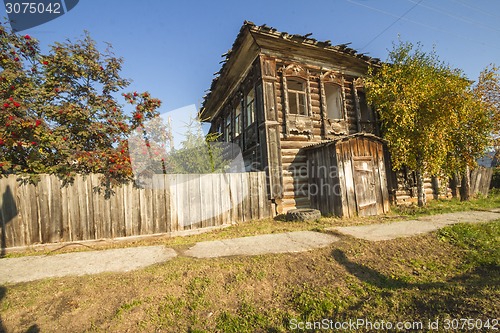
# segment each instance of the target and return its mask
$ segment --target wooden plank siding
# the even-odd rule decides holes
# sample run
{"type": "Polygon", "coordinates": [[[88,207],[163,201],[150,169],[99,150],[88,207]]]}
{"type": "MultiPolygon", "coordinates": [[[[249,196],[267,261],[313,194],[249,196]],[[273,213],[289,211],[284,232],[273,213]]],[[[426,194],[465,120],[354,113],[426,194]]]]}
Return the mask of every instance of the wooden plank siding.
{"type": "Polygon", "coordinates": [[[471,194],[475,196],[480,195],[487,196],[489,191],[491,181],[493,173],[493,168],[488,168],[479,166],[475,169],[471,171],[471,194]]]}
{"type": "Polygon", "coordinates": [[[383,144],[377,137],[356,135],[312,146],[306,149],[309,162],[309,185],[311,189],[309,195],[312,207],[320,210],[323,215],[334,215],[348,217],[359,215],[374,215],[387,213],[389,209],[389,199],[383,150],[383,144]]]}
{"type": "Polygon", "coordinates": [[[49,243],[89,240],[176,232],[224,225],[272,217],[271,203],[267,194],[265,172],[211,174],[199,175],[154,175],[151,188],[137,188],[131,183],[114,188],[114,194],[108,199],[92,189],[99,184],[99,175],[77,176],[73,184],[63,187],[61,182],[55,175],[40,175],[40,182],[35,185],[18,183],[14,174],[0,180],[0,223],[2,238],[2,248],[49,243]]]}

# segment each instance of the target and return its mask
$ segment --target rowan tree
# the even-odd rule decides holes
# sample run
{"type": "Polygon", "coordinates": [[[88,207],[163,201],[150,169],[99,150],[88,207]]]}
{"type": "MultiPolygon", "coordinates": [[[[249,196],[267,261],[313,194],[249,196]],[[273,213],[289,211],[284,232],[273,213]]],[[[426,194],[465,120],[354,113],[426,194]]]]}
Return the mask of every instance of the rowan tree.
{"type": "Polygon", "coordinates": [[[440,61],[435,52],[427,53],[422,50],[421,45],[415,46],[407,41],[394,45],[387,62],[377,69],[371,69],[366,84],[368,101],[376,107],[382,123],[383,136],[387,140],[393,167],[396,171],[404,166],[415,172],[417,180],[417,196],[419,206],[425,205],[425,197],[423,185],[423,174],[435,175],[461,172],[475,164],[475,160],[484,152],[490,132],[489,112],[472,88],[472,82],[467,79],[461,70],[452,68],[440,61]]]}
{"type": "Polygon", "coordinates": [[[30,175],[30,180],[36,180],[36,174],[44,173],[55,174],[70,182],[75,174],[99,173],[103,175],[103,184],[109,186],[132,178],[127,139],[132,132],[146,121],[157,116],[161,102],[147,93],[122,93],[127,105],[120,104],[116,97],[129,85],[129,81],[119,76],[124,59],[114,56],[110,44],[104,52],[99,51],[94,41],[86,31],[84,37],[74,42],[67,40],[61,43],[55,43],[47,54],[41,54],[38,40],[28,35],[19,36],[0,24],[0,58],[1,62],[0,83],[0,174],[30,175]],[[126,113],[126,105],[134,109],[126,113]]]}

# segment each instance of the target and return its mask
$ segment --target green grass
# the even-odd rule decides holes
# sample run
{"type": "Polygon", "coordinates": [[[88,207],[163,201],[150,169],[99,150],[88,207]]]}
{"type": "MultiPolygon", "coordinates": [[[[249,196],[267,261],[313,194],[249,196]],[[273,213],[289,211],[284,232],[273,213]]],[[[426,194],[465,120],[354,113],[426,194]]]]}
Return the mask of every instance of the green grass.
{"type": "MultiPolygon", "coordinates": [[[[457,224],[426,235],[389,241],[370,242],[342,236],[340,241],[328,248],[302,253],[207,259],[202,260],[182,257],[138,271],[118,274],[110,273],[80,277],[57,278],[0,287],[0,330],[10,331],[25,331],[34,325],[44,332],[72,331],[77,332],[152,332],[289,332],[291,323],[327,319],[342,321],[359,318],[373,320],[395,321],[414,320],[426,323],[430,320],[452,318],[476,318],[484,320],[500,317],[500,221],[478,224],[457,224]]],[[[432,201],[427,208],[407,208],[384,217],[346,219],[324,218],[318,221],[294,223],[270,220],[255,221],[200,235],[135,242],[128,246],[163,244],[181,249],[200,241],[300,230],[320,230],[337,225],[367,224],[425,215],[465,210],[480,210],[500,207],[500,197],[495,195],[465,203],[454,201],[432,201]]],[[[358,332],[370,332],[367,328],[358,332]]]]}
{"type": "Polygon", "coordinates": [[[493,190],[488,197],[481,197],[467,201],[461,201],[457,199],[443,200],[445,199],[433,200],[429,201],[425,207],[419,207],[414,204],[407,206],[392,207],[393,213],[403,215],[403,216],[414,217],[464,211],[479,210],[487,210],[495,208],[500,208],[500,193],[493,190]]]}
{"type": "Polygon", "coordinates": [[[455,245],[463,249],[466,254],[467,264],[473,266],[486,266],[488,265],[500,267],[500,223],[498,222],[483,224],[459,224],[444,228],[439,230],[438,237],[442,240],[455,245]]]}
{"type": "MultiPolygon", "coordinates": [[[[498,318],[500,311],[500,256],[499,251],[500,221],[472,225],[458,224],[427,235],[380,242],[371,242],[345,237],[331,247],[302,253],[207,259],[202,260],[182,257],[142,270],[126,273],[50,279],[36,282],[5,286],[0,305],[0,318],[7,331],[23,331],[35,324],[44,332],[70,331],[75,332],[152,332],[289,332],[291,323],[323,320],[346,321],[357,318],[391,321],[414,320],[426,323],[430,320],[450,318],[498,318]]],[[[360,333],[370,329],[359,329],[360,333]]]]}

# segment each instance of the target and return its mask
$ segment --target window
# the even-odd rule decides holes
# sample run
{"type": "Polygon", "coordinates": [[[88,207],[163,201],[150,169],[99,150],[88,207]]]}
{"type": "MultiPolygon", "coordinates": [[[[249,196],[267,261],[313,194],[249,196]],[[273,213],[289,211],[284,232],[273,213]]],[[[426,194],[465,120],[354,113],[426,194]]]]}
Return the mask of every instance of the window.
{"type": "Polygon", "coordinates": [[[218,135],[219,139],[220,137],[223,132],[222,125],[222,121],[220,120],[218,120],[216,125],[215,132],[215,133],[219,133],[219,137],[218,135]]]}
{"type": "Polygon", "coordinates": [[[250,90],[246,96],[245,102],[246,116],[246,122],[245,126],[247,127],[251,125],[255,122],[255,108],[256,110],[255,103],[255,92],[253,88],[252,90],[250,90]]]}
{"type": "Polygon", "coordinates": [[[342,95],[340,86],[335,84],[325,84],[324,88],[326,97],[326,112],[327,118],[332,119],[343,119],[342,95]]]}
{"type": "Polygon", "coordinates": [[[361,119],[362,122],[372,122],[376,119],[374,119],[374,114],[370,107],[368,105],[365,92],[361,90],[357,90],[358,99],[359,103],[361,119]]]}
{"type": "Polygon", "coordinates": [[[306,91],[306,87],[305,82],[297,79],[287,79],[287,90],[289,113],[291,114],[302,115],[307,116],[307,109],[306,102],[307,104],[306,91]]]}
{"type": "Polygon", "coordinates": [[[229,142],[232,140],[231,125],[231,116],[229,113],[226,119],[226,121],[224,135],[225,140],[223,141],[229,142]]]}
{"type": "Polygon", "coordinates": [[[235,109],[235,115],[234,119],[235,127],[234,136],[236,137],[240,135],[242,131],[242,114],[241,116],[242,111],[242,107],[241,102],[238,104],[235,109]]]}

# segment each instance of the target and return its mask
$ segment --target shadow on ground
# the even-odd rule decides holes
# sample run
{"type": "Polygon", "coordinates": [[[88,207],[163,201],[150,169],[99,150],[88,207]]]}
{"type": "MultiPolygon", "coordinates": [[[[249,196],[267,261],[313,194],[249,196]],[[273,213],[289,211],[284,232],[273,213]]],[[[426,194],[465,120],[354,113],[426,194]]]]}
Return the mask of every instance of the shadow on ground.
{"type": "MultiPolygon", "coordinates": [[[[41,331],[40,330],[37,324],[33,324],[24,332],[27,333],[38,333],[41,331]]],[[[5,296],[7,292],[7,288],[0,286],[0,302],[2,301],[5,296]]],[[[3,321],[1,317],[0,318],[0,333],[7,333],[7,331],[3,323],[3,321]]]]}
{"type": "MultiPolygon", "coordinates": [[[[444,314],[457,315],[461,314],[473,315],[482,319],[488,317],[487,310],[492,315],[498,315],[499,307],[482,309],[481,302],[485,304],[495,304],[495,293],[498,294],[498,287],[500,283],[500,267],[496,265],[481,265],[470,268],[465,273],[451,277],[445,281],[439,282],[409,282],[388,276],[372,268],[349,259],[341,249],[335,249],[332,253],[333,258],[346,269],[348,273],[354,276],[362,282],[376,288],[375,291],[384,295],[388,293],[405,295],[404,302],[410,306],[413,313],[419,317],[431,319],[444,314]],[[469,303],[472,298],[482,300],[473,304],[469,303]]],[[[361,300],[349,308],[356,309],[362,307],[366,300],[361,300]]]]}

